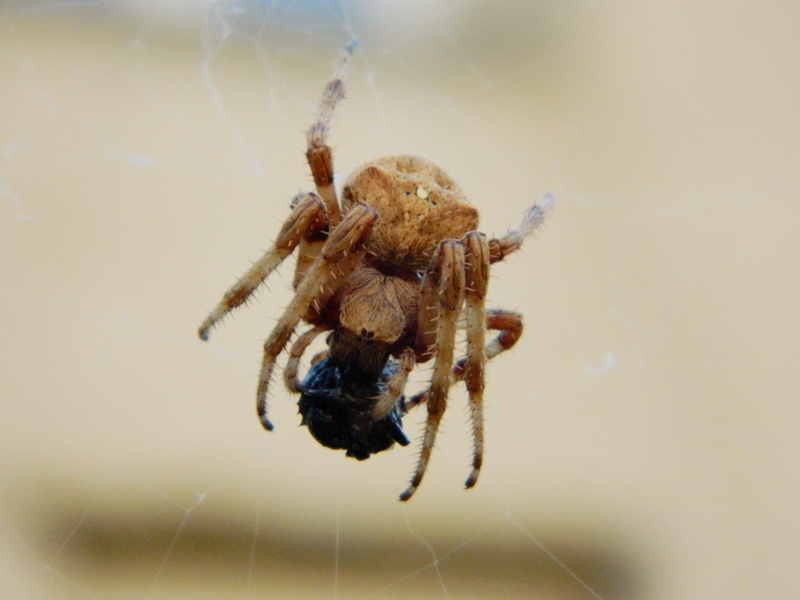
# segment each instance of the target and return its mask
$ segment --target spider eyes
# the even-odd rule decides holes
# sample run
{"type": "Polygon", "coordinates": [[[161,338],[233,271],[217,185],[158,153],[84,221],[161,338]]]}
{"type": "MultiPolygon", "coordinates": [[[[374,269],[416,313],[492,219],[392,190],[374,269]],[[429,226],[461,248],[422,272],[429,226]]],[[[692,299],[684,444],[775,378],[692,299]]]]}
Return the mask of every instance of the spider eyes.
{"type": "Polygon", "coordinates": [[[366,328],[362,328],[360,334],[355,337],[360,342],[369,342],[373,340],[374,336],[374,331],[368,330],[366,328]]]}

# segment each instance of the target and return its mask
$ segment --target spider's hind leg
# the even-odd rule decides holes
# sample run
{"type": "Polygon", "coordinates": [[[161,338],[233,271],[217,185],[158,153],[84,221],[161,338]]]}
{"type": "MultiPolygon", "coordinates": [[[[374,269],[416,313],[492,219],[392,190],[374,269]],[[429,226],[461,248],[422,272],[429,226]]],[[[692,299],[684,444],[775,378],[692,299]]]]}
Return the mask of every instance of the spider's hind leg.
{"type": "Polygon", "coordinates": [[[483,406],[483,396],[485,385],[485,366],[487,359],[487,353],[484,346],[485,334],[485,300],[489,280],[490,258],[489,246],[484,234],[477,232],[470,232],[465,236],[466,282],[465,288],[466,303],[467,355],[459,364],[463,364],[464,378],[468,392],[474,444],[472,471],[465,483],[466,488],[472,488],[477,481],[482,466],[484,443],[483,406]]]}
{"type": "Polygon", "coordinates": [[[197,333],[202,340],[208,340],[210,331],[223,317],[246,301],[284,259],[290,255],[303,237],[318,232],[326,231],[328,224],[324,203],[316,194],[304,194],[295,198],[292,211],[282,227],[273,245],[224,295],[222,300],[203,322],[197,333]]]}
{"type": "MultiPolygon", "coordinates": [[[[355,40],[343,48],[336,66],[333,78],[326,84],[315,119],[307,131],[307,139],[306,158],[318,193],[325,205],[329,223],[331,229],[339,224],[342,218],[341,210],[334,184],[333,152],[327,142],[334,110],[345,94],[345,84],[351,56],[358,44],[355,40]]],[[[295,291],[320,252],[325,239],[324,235],[310,235],[303,237],[299,247],[296,270],[293,284],[295,291]]]]}
{"type": "MultiPolygon", "coordinates": [[[[487,361],[512,348],[520,338],[524,327],[522,314],[516,312],[499,309],[486,310],[486,329],[501,332],[485,348],[485,355],[487,361]]],[[[410,411],[418,405],[426,403],[432,391],[428,388],[416,394],[405,402],[405,410],[410,411]]],[[[452,375],[455,382],[464,380],[467,358],[460,358],[453,368],[452,375]]]]}
{"type": "Polygon", "coordinates": [[[420,307],[420,328],[417,338],[418,351],[424,358],[431,356],[428,341],[433,330],[428,323],[435,322],[435,359],[429,397],[427,402],[428,416],[417,466],[408,488],[399,496],[402,501],[408,500],[420,485],[428,464],[442,417],[445,412],[451,379],[456,330],[460,309],[463,302],[465,285],[464,246],[459,240],[448,239],[440,243],[422,283],[422,301],[420,307]],[[426,313],[434,312],[430,309],[435,309],[437,318],[431,322],[425,318],[426,313]]]}
{"type": "Polygon", "coordinates": [[[257,412],[260,420],[265,429],[272,431],[273,427],[267,416],[267,392],[276,359],[280,355],[301,319],[309,319],[309,315],[319,315],[327,302],[344,282],[347,276],[365,255],[364,244],[377,218],[377,213],[365,204],[357,204],[345,217],[339,225],[332,230],[320,253],[305,275],[289,305],[286,309],[264,345],[264,353],[257,391],[257,412]]]}
{"type": "Polygon", "coordinates": [[[415,366],[416,362],[414,351],[410,347],[403,350],[398,359],[398,369],[388,381],[382,394],[376,399],[376,403],[371,414],[376,421],[385,418],[395,407],[404,389],[410,373],[415,366]]]}
{"type": "Polygon", "coordinates": [[[337,225],[341,218],[340,210],[337,196],[334,186],[332,153],[327,141],[334,109],[345,96],[345,83],[352,54],[358,45],[358,41],[353,41],[343,48],[336,66],[333,78],[326,85],[319,106],[316,118],[307,131],[307,147],[306,156],[315,184],[318,193],[324,200],[327,208],[331,226],[337,225]]]}

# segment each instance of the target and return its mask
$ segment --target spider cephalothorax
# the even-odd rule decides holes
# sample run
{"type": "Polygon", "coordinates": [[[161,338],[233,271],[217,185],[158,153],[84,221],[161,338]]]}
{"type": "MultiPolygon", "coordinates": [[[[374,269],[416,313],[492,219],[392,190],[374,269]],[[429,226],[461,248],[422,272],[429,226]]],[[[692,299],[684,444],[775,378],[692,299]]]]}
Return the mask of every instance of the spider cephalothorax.
{"type": "Polygon", "coordinates": [[[228,292],[200,327],[199,336],[207,340],[211,328],[226,314],[243,303],[283,260],[298,249],[294,283],[295,295],[264,345],[264,355],[257,393],[257,412],[264,428],[273,429],[267,417],[267,391],[275,364],[301,320],[312,326],[292,343],[284,376],[289,391],[300,394],[302,422],[320,443],[362,460],[395,444],[409,444],[402,430],[402,414],[425,402],[428,415],[417,468],[401,499],[407,501],[419,486],[429,461],[452,381],[464,381],[468,390],[474,441],[473,468],[465,486],[475,485],[482,463],[484,370],[486,361],[515,345],[522,332],[522,315],[509,311],[484,309],[490,266],[520,247],[525,237],[540,225],[553,200],[549,197],[527,209],[519,226],[492,240],[477,231],[478,215],[458,186],[442,169],[425,159],[407,155],[379,158],[358,168],[345,182],[340,205],[333,183],[332,153],[326,142],[333,109],[344,94],[344,79],[354,43],[344,49],[335,75],[325,88],[317,119],[308,130],[306,154],[318,193],[299,194],[292,202],[291,211],[274,244],[228,292]],[[431,387],[407,400],[403,393],[409,374],[416,365],[434,360],[431,387]],[[314,361],[302,383],[297,376],[299,361],[311,342],[327,331],[328,351],[314,361]],[[453,361],[457,326],[461,320],[466,331],[466,357],[453,361]],[[501,332],[486,345],[485,329],[501,332]]]}

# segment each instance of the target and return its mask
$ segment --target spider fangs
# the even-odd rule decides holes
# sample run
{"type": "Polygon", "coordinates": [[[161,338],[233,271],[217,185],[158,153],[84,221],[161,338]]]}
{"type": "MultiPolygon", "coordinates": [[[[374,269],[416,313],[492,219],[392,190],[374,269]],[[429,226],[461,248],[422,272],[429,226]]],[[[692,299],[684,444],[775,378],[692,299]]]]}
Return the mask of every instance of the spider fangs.
{"type": "Polygon", "coordinates": [[[333,78],[325,88],[317,116],[307,133],[307,158],[317,192],[298,195],[272,247],[226,293],[198,330],[201,338],[207,341],[211,328],[228,313],[245,302],[279,264],[297,249],[293,298],[266,341],[257,392],[257,413],[266,430],[274,428],[267,417],[267,391],[276,362],[301,320],[312,326],[292,343],[283,377],[290,392],[300,394],[299,408],[304,423],[319,442],[362,460],[395,444],[408,445],[400,417],[420,403],[427,406],[427,419],[416,469],[400,500],[408,500],[418,488],[426,471],[452,382],[464,381],[467,387],[474,443],[472,470],[465,484],[468,489],[476,483],[482,463],[484,370],[486,361],[511,348],[522,334],[522,315],[510,311],[484,309],[490,266],[520,248],[522,241],[541,224],[553,203],[550,195],[526,210],[519,225],[494,240],[477,231],[478,215],[455,182],[444,171],[426,159],[405,155],[380,158],[358,168],[344,184],[340,205],[334,186],[332,152],[326,141],[334,108],[344,95],[344,79],[355,43],[344,48],[333,78]],[[409,374],[416,365],[434,360],[430,387],[407,400],[403,393],[409,374]],[[300,359],[314,339],[327,332],[327,353],[315,359],[302,383],[297,376],[300,359]],[[462,318],[466,333],[466,357],[453,361],[457,325],[462,318]],[[500,332],[486,345],[486,329],[500,332]]]}

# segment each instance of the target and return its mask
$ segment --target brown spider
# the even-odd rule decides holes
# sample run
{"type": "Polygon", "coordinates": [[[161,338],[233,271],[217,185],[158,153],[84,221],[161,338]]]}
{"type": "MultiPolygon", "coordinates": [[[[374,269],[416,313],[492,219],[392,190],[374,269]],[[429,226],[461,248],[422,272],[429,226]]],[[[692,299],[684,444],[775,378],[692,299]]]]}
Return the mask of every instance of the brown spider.
{"type": "Polygon", "coordinates": [[[266,342],[257,392],[257,414],[266,430],[274,429],[267,417],[267,392],[275,363],[301,320],[312,326],[293,343],[283,377],[290,392],[302,394],[299,404],[304,423],[322,445],[345,449],[348,455],[362,460],[397,443],[409,444],[401,428],[401,416],[418,404],[427,403],[427,421],[416,471],[400,500],[408,500],[419,486],[427,468],[452,381],[464,380],[468,391],[474,442],[472,469],[465,487],[475,486],[482,463],[484,370],[486,361],[511,348],[520,337],[523,326],[520,313],[484,309],[490,266],[520,248],[524,239],[541,224],[553,201],[550,196],[526,210],[520,225],[494,240],[477,231],[478,213],[452,179],[432,162],[413,156],[384,157],[365,164],[350,175],[343,187],[341,208],[334,188],[331,150],[326,142],[333,110],[344,95],[344,80],[355,43],[344,48],[333,78],[325,87],[317,118],[307,132],[307,159],[318,193],[298,194],[291,203],[291,211],[274,244],[228,292],[199,328],[200,339],[207,340],[211,328],[234,308],[244,303],[276,267],[299,247],[293,286],[296,293],[266,342]],[[431,387],[407,400],[402,396],[409,374],[415,366],[434,359],[431,387]],[[296,377],[301,356],[316,337],[327,331],[328,351],[315,358],[303,383],[296,377]],[[466,357],[453,364],[456,329],[463,315],[467,344],[466,357]],[[484,341],[486,328],[501,332],[487,346],[484,341]]]}

